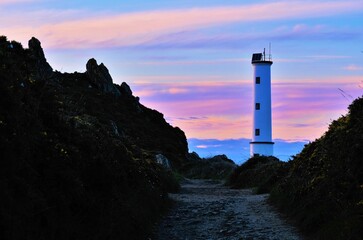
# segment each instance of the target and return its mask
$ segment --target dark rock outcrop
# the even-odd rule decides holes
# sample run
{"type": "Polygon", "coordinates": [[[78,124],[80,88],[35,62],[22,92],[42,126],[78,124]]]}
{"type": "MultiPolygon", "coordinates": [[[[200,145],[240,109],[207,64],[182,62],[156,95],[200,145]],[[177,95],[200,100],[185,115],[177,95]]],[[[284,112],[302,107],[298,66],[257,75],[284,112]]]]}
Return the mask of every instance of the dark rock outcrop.
{"type": "Polygon", "coordinates": [[[47,61],[45,57],[43,49],[42,50],[41,44],[39,40],[33,37],[29,40],[28,44],[29,50],[29,55],[30,59],[32,59],[34,63],[34,69],[36,72],[35,74],[35,78],[41,80],[47,80],[51,78],[53,74],[53,70],[49,63],[47,61]]]}
{"type": "Polygon", "coordinates": [[[131,89],[127,83],[123,82],[122,82],[121,86],[122,92],[126,94],[127,95],[132,96],[132,94],[133,94],[131,89]]]}
{"type": "Polygon", "coordinates": [[[90,58],[92,59],[89,59],[86,65],[86,72],[89,78],[91,83],[97,87],[97,88],[106,93],[111,93],[116,96],[120,96],[120,91],[114,86],[112,78],[108,70],[104,64],[102,62],[99,66],[94,58],[90,58]]]}
{"type": "Polygon", "coordinates": [[[46,60],[43,49],[42,49],[40,41],[37,38],[33,37],[28,41],[29,52],[30,50],[31,54],[31,58],[32,57],[36,59],[39,59],[41,61],[46,62],[46,60]]]}

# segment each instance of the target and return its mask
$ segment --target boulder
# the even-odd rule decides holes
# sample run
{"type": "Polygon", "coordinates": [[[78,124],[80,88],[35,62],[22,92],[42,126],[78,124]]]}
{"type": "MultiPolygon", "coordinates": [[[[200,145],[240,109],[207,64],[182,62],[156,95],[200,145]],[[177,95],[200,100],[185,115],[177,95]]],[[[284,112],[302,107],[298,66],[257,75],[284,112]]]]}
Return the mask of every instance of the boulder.
{"type": "Polygon", "coordinates": [[[155,157],[157,163],[163,166],[167,169],[171,169],[171,165],[169,160],[163,155],[161,154],[157,154],[155,157]]]}
{"type": "Polygon", "coordinates": [[[106,93],[111,93],[115,95],[116,96],[120,96],[121,94],[119,90],[114,86],[112,78],[108,70],[104,64],[102,62],[99,66],[94,58],[92,58],[87,62],[86,67],[87,71],[86,72],[89,78],[90,82],[94,85],[100,90],[106,93]]]}

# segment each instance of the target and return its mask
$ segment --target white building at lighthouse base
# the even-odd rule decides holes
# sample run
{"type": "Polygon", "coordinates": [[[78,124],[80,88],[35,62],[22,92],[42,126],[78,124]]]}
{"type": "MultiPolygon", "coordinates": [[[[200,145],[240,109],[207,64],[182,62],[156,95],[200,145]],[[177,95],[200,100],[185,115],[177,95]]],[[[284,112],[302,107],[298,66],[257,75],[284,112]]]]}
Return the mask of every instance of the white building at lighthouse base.
{"type": "Polygon", "coordinates": [[[273,147],[274,143],[272,142],[250,142],[250,156],[262,155],[267,156],[273,156],[273,147]]]}

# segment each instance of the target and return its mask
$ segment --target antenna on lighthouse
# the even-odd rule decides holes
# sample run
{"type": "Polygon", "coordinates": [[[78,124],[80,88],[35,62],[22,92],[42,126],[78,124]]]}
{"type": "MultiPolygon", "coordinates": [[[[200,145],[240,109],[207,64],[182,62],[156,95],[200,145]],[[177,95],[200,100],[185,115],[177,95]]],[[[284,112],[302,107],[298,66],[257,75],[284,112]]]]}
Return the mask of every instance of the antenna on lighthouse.
{"type": "Polygon", "coordinates": [[[272,58],[271,55],[271,42],[269,42],[269,60],[270,62],[272,58]]]}
{"type": "Polygon", "coordinates": [[[266,58],[265,55],[266,57],[265,53],[265,49],[264,47],[263,57],[263,61],[265,61],[266,58]]]}

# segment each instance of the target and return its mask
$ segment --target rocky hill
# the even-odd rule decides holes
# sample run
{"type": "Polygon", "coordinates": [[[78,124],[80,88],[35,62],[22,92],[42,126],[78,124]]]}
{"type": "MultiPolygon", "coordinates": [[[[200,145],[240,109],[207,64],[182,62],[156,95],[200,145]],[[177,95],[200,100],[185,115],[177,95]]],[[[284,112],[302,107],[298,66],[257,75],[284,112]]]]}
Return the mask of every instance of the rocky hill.
{"type": "Polygon", "coordinates": [[[53,70],[46,60],[41,44],[37,39],[33,38],[29,41],[29,47],[25,50],[20,43],[8,40],[3,35],[0,39],[0,239],[143,239],[150,230],[153,223],[168,204],[167,192],[177,190],[178,184],[173,177],[172,173],[156,162],[158,156],[167,159],[169,165],[176,169],[180,168],[188,150],[185,134],[178,128],[172,127],[164,120],[163,115],[140,104],[126,83],[115,85],[106,67],[93,59],[88,60],[85,73],[63,73],[53,70]]]}

